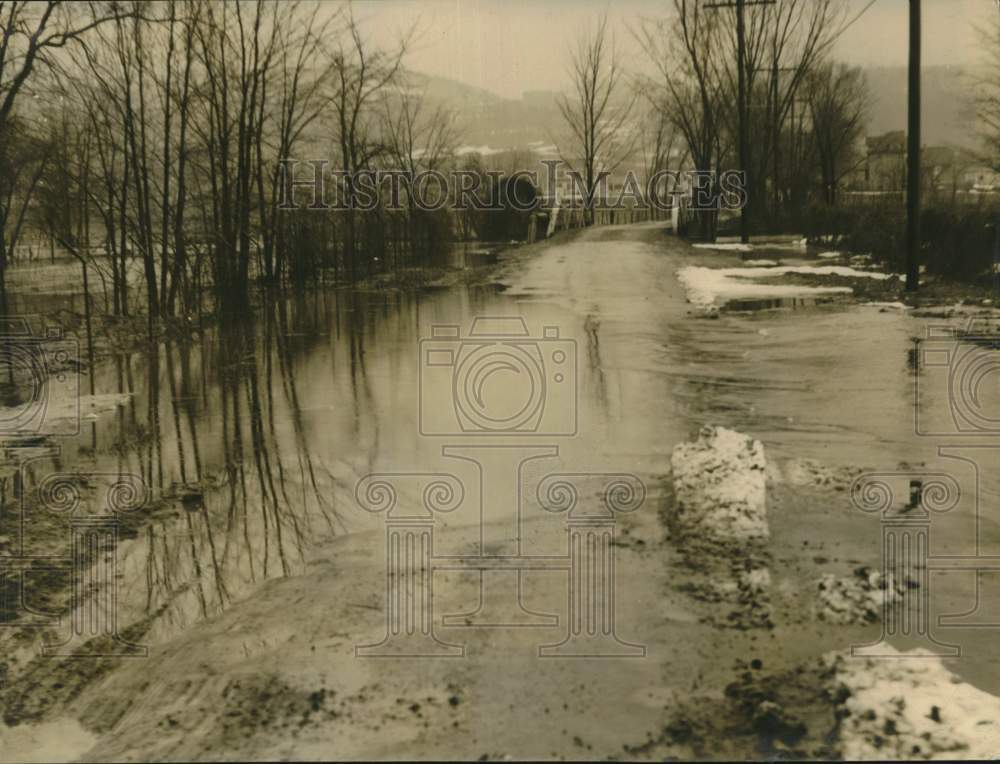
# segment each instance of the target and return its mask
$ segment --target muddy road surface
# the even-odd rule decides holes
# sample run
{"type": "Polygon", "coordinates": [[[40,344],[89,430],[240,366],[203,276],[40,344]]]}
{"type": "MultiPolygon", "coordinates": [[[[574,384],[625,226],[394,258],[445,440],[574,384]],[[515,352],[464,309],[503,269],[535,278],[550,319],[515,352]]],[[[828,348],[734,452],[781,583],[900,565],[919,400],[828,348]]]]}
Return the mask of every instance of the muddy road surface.
{"type": "MultiPolygon", "coordinates": [[[[885,627],[878,607],[860,618],[823,616],[822,577],[865,579],[858,568],[880,569],[883,517],[855,506],[850,487],[862,472],[884,472],[893,486],[915,470],[947,474],[968,488],[933,527],[941,555],[994,554],[1000,533],[986,507],[998,489],[992,450],[941,453],[955,429],[948,416],[928,419],[929,437],[916,424],[913,394],[918,375],[925,404],[948,404],[948,380],[914,368],[913,341],[935,324],[959,325],[965,317],[934,318],[889,306],[865,305],[840,292],[706,309],[691,302],[677,275],[681,268],[739,266],[739,254],[694,249],[651,224],[594,229],[505,253],[497,283],[422,290],[312,293],[274,305],[240,327],[200,331],[190,343],[163,345],[157,357],[121,356],[99,367],[96,393],[125,397],[85,418],[80,434],[41,445],[29,471],[15,467],[26,495],[51,472],[91,475],[82,492],[87,507],[114,477],[127,472],[144,483],[148,501],[136,513],[116,518],[117,543],[98,553],[113,599],[75,614],[97,631],[75,639],[32,601],[73,602],[66,571],[26,573],[23,602],[7,599],[0,749],[8,760],[369,759],[627,759],[838,756],[837,717],[820,656],[877,640],[885,627]],[[744,548],[678,534],[670,456],[708,424],[731,429],[762,443],[769,534],[744,548]],[[41,655],[39,645],[63,641],[65,655],[41,655]]],[[[989,646],[997,581],[957,564],[921,583],[932,616],[954,616],[933,638],[962,649],[951,670],[986,693],[1000,691],[1000,664],[989,646]]],[[[65,516],[26,525],[25,544],[52,553],[73,529],[65,516]]],[[[894,646],[923,646],[929,637],[895,629],[894,646]]],[[[6,548],[22,543],[8,526],[6,548]]]]}

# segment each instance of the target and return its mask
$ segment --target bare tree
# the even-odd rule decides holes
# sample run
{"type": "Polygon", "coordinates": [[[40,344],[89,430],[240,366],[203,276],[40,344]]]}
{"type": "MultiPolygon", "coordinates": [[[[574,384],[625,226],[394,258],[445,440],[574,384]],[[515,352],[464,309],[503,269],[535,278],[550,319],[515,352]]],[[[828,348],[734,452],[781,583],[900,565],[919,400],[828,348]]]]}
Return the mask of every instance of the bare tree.
{"type": "Polygon", "coordinates": [[[343,203],[346,207],[344,249],[349,278],[353,281],[358,277],[357,258],[357,223],[355,207],[356,195],[353,179],[361,171],[366,169],[383,148],[375,141],[380,114],[377,108],[379,95],[396,80],[402,69],[402,64],[411,35],[404,36],[394,50],[386,51],[373,48],[365,38],[359,21],[350,8],[347,21],[346,40],[338,43],[331,53],[332,104],[335,142],[340,154],[340,168],[344,176],[341,190],[343,203]]]}
{"type": "MultiPolygon", "coordinates": [[[[454,114],[442,106],[429,104],[425,93],[407,88],[404,80],[400,89],[387,95],[383,102],[382,129],[387,158],[393,170],[401,170],[408,180],[409,190],[406,194],[405,235],[406,243],[412,251],[418,238],[422,240],[425,254],[430,253],[437,242],[438,223],[442,217],[419,209],[416,200],[420,190],[412,188],[423,172],[440,171],[453,156],[457,141],[454,114]]],[[[438,193],[445,193],[445,189],[438,189],[438,193]]]]}
{"type": "MultiPolygon", "coordinates": [[[[756,209],[755,221],[766,208],[768,180],[770,182],[771,219],[777,220],[782,199],[781,178],[783,170],[782,135],[796,102],[802,97],[803,85],[850,21],[847,4],[831,0],[782,0],[776,3],[749,6],[747,15],[744,75],[751,103],[748,112],[750,143],[747,160],[748,203],[756,209]]],[[[736,54],[723,53],[725,65],[722,69],[728,90],[735,89],[737,80],[736,54]]],[[[736,51],[737,45],[734,20],[721,26],[723,50],[736,51]]],[[[729,100],[723,112],[729,129],[735,134],[739,118],[729,100]]]]}
{"type": "Polygon", "coordinates": [[[816,68],[809,77],[808,105],[812,123],[812,135],[818,157],[824,203],[836,204],[838,188],[844,177],[857,166],[859,141],[864,137],[865,117],[869,102],[864,74],[860,68],[828,62],[816,68]]]}
{"type": "Polygon", "coordinates": [[[372,258],[385,247],[385,231],[374,215],[355,226],[354,187],[349,181],[343,186],[349,207],[344,227],[338,215],[299,217],[278,212],[282,180],[280,159],[291,157],[302,143],[321,138],[321,118],[331,115],[343,173],[352,177],[387,155],[408,156],[424,170],[447,161],[454,139],[449,116],[407,100],[396,126],[410,122],[411,135],[389,147],[381,106],[401,73],[408,36],[389,51],[368,44],[355,17],[308,2],[169,0],[156,3],[134,0],[76,6],[0,1],[0,287],[8,252],[26,229],[49,233],[87,261],[91,274],[110,275],[111,295],[105,287],[106,309],[123,316],[145,311],[151,338],[160,319],[191,310],[204,285],[214,288],[217,310],[242,310],[255,280],[278,285],[290,271],[288,252],[296,252],[296,274],[320,273],[340,241],[343,260],[356,278],[358,242],[364,242],[372,258]],[[52,156],[76,158],[85,145],[87,162],[74,169],[75,218],[89,223],[78,230],[60,216],[51,168],[52,156]],[[61,112],[81,115],[71,131],[52,131],[43,121],[44,108],[59,96],[61,112]],[[55,54],[70,42],[79,42],[80,57],[55,54]],[[35,95],[12,108],[18,92],[35,95]],[[41,182],[48,197],[31,202],[41,182]],[[32,91],[23,85],[33,71],[32,91]]]}
{"type": "MultiPolygon", "coordinates": [[[[672,118],[684,136],[697,172],[718,171],[737,163],[733,153],[741,119],[734,96],[741,78],[745,83],[749,103],[745,118],[749,141],[743,162],[748,203],[753,221],[767,221],[762,213],[769,210],[770,224],[779,226],[793,192],[789,184],[804,177],[806,168],[799,166],[806,158],[793,117],[808,102],[803,87],[828,54],[835,41],[859,15],[850,16],[848,6],[835,0],[781,0],[775,3],[746,4],[745,12],[745,43],[742,57],[738,55],[736,5],[721,13],[697,0],[673,0],[672,18],[645,20],[636,36],[656,66],[672,118]]],[[[837,175],[840,169],[830,169],[831,140],[845,128],[843,123],[819,127],[826,137],[827,170],[837,175]]],[[[703,215],[700,235],[714,236],[711,215],[703,215]]],[[[821,119],[834,113],[824,108],[813,115],[821,119]]]]}
{"type": "Polygon", "coordinates": [[[987,54],[987,59],[984,74],[976,83],[976,102],[980,136],[982,143],[981,157],[983,162],[1000,174],[1000,13],[996,13],[991,25],[978,30],[983,47],[987,54]]]}
{"type": "Polygon", "coordinates": [[[560,153],[568,165],[582,175],[586,194],[585,213],[587,224],[593,224],[593,205],[598,187],[604,175],[613,172],[634,149],[636,139],[628,123],[635,101],[635,95],[622,87],[625,75],[615,48],[613,35],[608,28],[608,18],[606,14],[599,19],[596,28],[581,33],[571,51],[570,73],[574,89],[570,96],[560,95],[556,102],[570,133],[570,141],[560,148],[560,153]]]}
{"type": "Polygon", "coordinates": [[[276,20],[277,52],[274,58],[274,71],[267,82],[267,90],[261,99],[255,146],[256,160],[258,164],[257,187],[261,235],[262,270],[265,280],[272,283],[280,280],[286,258],[286,228],[282,223],[278,210],[281,172],[278,159],[291,157],[307,130],[319,119],[330,103],[329,92],[323,87],[330,74],[330,68],[322,69],[314,66],[324,40],[332,34],[340,19],[336,13],[323,21],[318,21],[319,4],[308,10],[298,2],[284,3],[281,16],[276,20]]]}
{"type": "Polygon", "coordinates": [[[251,3],[205,4],[197,30],[198,54],[203,70],[199,115],[192,123],[205,152],[203,171],[207,176],[210,196],[213,284],[225,310],[241,310],[245,305],[256,241],[256,219],[253,211],[259,198],[258,176],[261,170],[258,153],[262,123],[268,110],[261,104],[266,100],[268,80],[278,52],[281,5],[256,0],[251,3]]]}
{"type": "Polygon", "coordinates": [[[50,159],[49,154],[50,143],[37,135],[38,128],[31,120],[15,116],[7,120],[8,135],[0,137],[0,308],[4,300],[4,282],[3,275],[8,258],[12,257],[21,238],[36,189],[50,159]]]}
{"type": "MultiPolygon", "coordinates": [[[[5,168],[25,164],[15,155],[23,148],[13,136],[17,131],[15,126],[25,124],[16,122],[16,106],[27,89],[29,80],[40,70],[51,67],[53,52],[80,40],[87,32],[110,20],[118,17],[121,11],[116,4],[104,9],[92,3],[74,5],[51,0],[42,3],[23,0],[0,0],[0,162],[5,168]]],[[[5,274],[8,257],[14,250],[23,229],[24,212],[37,183],[40,167],[36,162],[27,182],[20,172],[14,175],[0,174],[0,308],[5,300],[5,274]]]]}
{"type": "MultiPolygon", "coordinates": [[[[693,0],[674,0],[674,18],[646,19],[636,33],[638,40],[657,69],[658,83],[648,82],[651,89],[655,86],[661,94],[660,101],[673,124],[683,136],[695,173],[717,173],[733,137],[724,130],[723,109],[728,97],[719,53],[720,19],[693,0]]],[[[700,237],[714,240],[716,214],[701,210],[697,215],[700,237]]]]}
{"type": "Polygon", "coordinates": [[[51,161],[46,164],[46,172],[38,187],[36,202],[39,224],[58,244],[75,258],[81,267],[85,327],[88,341],[88,369],[91,395],[95,391],[93,334],[90,286],[90,188],[93,138],[92,126],[88,123],[71,125],[65,99],[60,99],[58,111],[47,118],[46,122],[50,129],[49,148],[51,161]]]}
{"type": "Polygon", "coordinates": [[[643,161],[644,182],[648,185],[659,172],[677,173],[685,163],[687,156],[686,150],[682,150],[683,137],[671,118],[670,108],[659,88],[648,87],[645,81],[640,80],[637,84],[637,88],[644,96],[647,103],[645,114],[641,120],[640,145],[643,161]]]}

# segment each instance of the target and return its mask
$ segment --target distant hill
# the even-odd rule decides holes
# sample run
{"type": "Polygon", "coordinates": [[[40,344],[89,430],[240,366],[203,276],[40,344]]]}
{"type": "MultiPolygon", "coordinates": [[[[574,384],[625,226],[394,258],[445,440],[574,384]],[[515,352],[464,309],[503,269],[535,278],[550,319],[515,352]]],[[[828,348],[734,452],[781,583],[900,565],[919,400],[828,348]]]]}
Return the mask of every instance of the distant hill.
{"type": "MultiPolygon", "coordinates": [[[[936,66],[924,68],[922,76],[922,140],[924,144],[970,146],[975,144],[975,119],[971,96],[970,71],[961,67],[936,66]]],[[[872,67],[865,69],[872,102],[870,111],[869,134],[880,134],[893,130],[905,130],[907,125],[907,67],[872,67]]]]}
{"type": "Polygon", "coordinates": [[[416,89],[424,90],[429,98],[435,101],[443,102],[457,112],[467,108],[477,110],[487,105],[506,101],[502,97],[490,91],[465,84],[455,80],[408,70],[405,74],[407,82],[416,89]]]}
{"type": "MultiPolygon", "coordinates": [[[[471,86],[446,78],[410,72],[412,85],[426,91],[431,100],[443,103],[456,112],[462,143],[468,146],[490,146],[497,149],[526,147],[550,142],[550,138],[564,130],[554,93],[543,91],[528,93],[521,99],[507,99],[487,90],[471,86]]],[[[971,71],[963,67],[935,66],[924,68],[922,83],[922,142],[926,144],[972,147],[976,142],[974,110],[971,97],[971,71]]],[[[905,130],[907,123],[907,69],[901,67],[869,67],[865,69],[871,100],[867,134],[877,135],[894,130],[905,130]]]]}
{"type": "Polygon", "coordinates": [[[524,148],[532,144],[547,142],[552,131],[561,129],[560,116],[555,100],[555,94],[542,91],[528,93],[521,99],[508,99],[486,90],[466,85],[450,79],[410,72],[408,76],[414,87],[423,88],[431,100],[443,103],[456,113],[462,141],[467,146],[490,146],[497,149],[512,148],[524,148]]]}

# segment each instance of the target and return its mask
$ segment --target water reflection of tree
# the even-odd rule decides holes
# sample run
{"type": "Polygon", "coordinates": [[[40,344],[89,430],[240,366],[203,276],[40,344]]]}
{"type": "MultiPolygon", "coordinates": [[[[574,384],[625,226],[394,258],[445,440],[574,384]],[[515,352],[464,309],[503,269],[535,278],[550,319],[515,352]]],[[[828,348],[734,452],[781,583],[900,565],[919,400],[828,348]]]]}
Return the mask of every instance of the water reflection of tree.
{"type": "Polygon", "coordinates": [[[150,378],[143,430],[148,434],[135,454],[144,477],[150,480],[160,500],[169,500],[174,510],[147,524],[143,546],[129,552],[142,562],[145,586],[142,608],[148,613],[173,600],[164,617],[175,625],[213,615],[250,590],[259,580],[292,574],[302,567],[316,520],[332,535],[341,524],[337,515],[331,474],[313,454],[306,434],[296,375],[297,364],[313,350],[331,318],[322,310],[315,313],[297,310],[291,298],[265,303],[259,324],[248,318],[219,328],[210,339],[164,343],[161,360],[149,357],[150,378]],[[164,454],[161,420],[172,432],[175,453],[164,454]],[[196,381],[191,357],[194,348],[200,348],[202,377],[196,381]],[[282,436],[281,422],[291,423],[291,445],[282,436]],[[160,398],[164,386],[170,395],[165,407],[160,398]],[[179,479],[171,486],[165,478],[168,471],[179,479]]]}
{"type": "MultiPolygon", "coordinates": [[[[119,409],[114,427],[101,432],[102,444],[94,459],[113,459],[119,470],[139,473],[152,490],[153,501],[137,534],[122,544],[122,626],[155,617],[151,640],[162,638],[197,621],[213,617],[237,601],[248,598],[264,579],[295,574],[303,569],[311,545],[346,529],[355,476],[380,467],[379,461],[399,451],[398,437],[383,443],[384,416],[406,412],[398,406],[414,393],[404,383],[414,373],[422,305],[429,298],[419,294],[341,290],[271,295],[240,321],[167,339],[153,351],[119,356],[104,388],[132,394],[127,405],[119,409]]],[[[494,291],[468,290],[447,303],[448,310],[465,316],[483,312],[494,291]]]]}

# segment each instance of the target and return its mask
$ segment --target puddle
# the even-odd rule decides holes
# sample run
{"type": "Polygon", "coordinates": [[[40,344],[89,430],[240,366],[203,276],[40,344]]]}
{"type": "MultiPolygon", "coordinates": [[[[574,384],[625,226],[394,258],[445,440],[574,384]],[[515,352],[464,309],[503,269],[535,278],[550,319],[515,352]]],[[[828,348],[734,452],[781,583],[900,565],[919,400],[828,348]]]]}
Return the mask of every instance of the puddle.
{"type": "Polygon", "coordinates": [[[700,308],[713,309],[735,300],[765,300],[806,297],[813,297],[817,295],[850,294],[854,291],[848,286],[812,286],[795,284],[759,283],[760,279],[797,275],[816,277],[867,278],[882,280],[891,278],[890,274],[858,270],[843,266],[815,266],[786,264],[786,265],[728,268],[711,268],[696,266],[685,266],[677,272],[677,277],[686,290],[688,301],[700,308]]]}
{"type": "MultiPolygon", "coordinates": [[[[382,549],[383,518],[359,510],[354,491],[360,477],[371,472],[407,473],[458,469],[453,460],[442,459],[443,437],[422,434],[420,417],[421,341],[434,325],[456,325],[465,337],[475,316],[523,316],[533,337],[553,326],[576,355],[574,386],[579,428],[576,436],[557,439],[561,459],[570,472],[605,470],[639,474],[651,488],[660,484],[673,447],[707,422],[754,435],[776,459],[816,459],[834,469],[846,466],[896,468],[902,461],[940,465],[937,440],[917,434],[914,423],[914,383],[945,413],[931,424],[952,438],[947,369],[918,367],[912,337],[925,335],[929,323],[906,312],[827,303],[848,290],[753,283],[773,267],[737,268],[733,274],[702,268],[721,290],[706,290],[707,303],[729,301],[714,321],[694,317],[674,273],[691,253],[654,230],[643,240],[580,240],[542,250],[505,288],[464,286],[425,292],[384,294],[333,289],[286,297],[237,326],[196,334],[184,343],[166,342],[154,356],[124,354],[97,368],[95,406],[80,435],[58,439],[58,459],[39,460],[26,482],[30,487],[49,471],[129,472],[143,477],[159,505],[119,547],[119,624],[152,623],[141,639],[156,654],[156,646],[215,623],[235,604],[253,607],[271,579],[305,580],[311,566],[332,565],[347,587],[359,586],[349,565],[352,556],[370,556],[382,549]],[[334,536],[339,537],[336,555],[328,553],[334,536]]],[[[996,517],[962,506],[935,527],[935,543],[951,551],[968,549],[972,537],[988,555],[1000,548],[996,517]]],[[[644,579],[622,574],[622,607],[656,611],[649,634],[695,626],[684,607],[636,599],[633,590],[644,579]]],[[[291,613],[328,608],[323,592],[305,591],[259,616],[289,643],[301,632],[286,626],[291,613]]],[[[878,554],[879,519],[861,518],[857,540],[842,555],[878,554]]],[[[453,413],[451,368],[436,367],[433,411],[453,413]]],[[[979,493],[988,508],[1000,497],[1000,471],[993,460],[984,462],[979,493]]],[[[970,606],[969,580],[950,574],[948,613],[970,606]]],[[[970,662],[984,684],[1000,685],[1000,667],[970,662]]],[[[993,655],[985,630],[965,629],[963,639],[982,639],[971,655],[993,655]]],[[[583,662],[577,683],[593,684],[594,663],[583,662]]],[[[996,582],[984,579],[984,602],[996,602],[996,582]]],[[[363,610],[380,608],[381,587],[373,593],[363,610]]],[[[565,398],[554,398],[552,412],[567,412],[565,398]]],[[[654,689],[650,703],[667,702],[669,695],[654,689]]],[[[497,384],[511,386],[513,373],[496,375],[497,384]]],[[[854,511],[845,497],[836,520],[854,511]]],[[[464,528],[460,509],[447,522],[464,528]]],[[[239,635],[241,651],[257,637],[239,635]]],[[[501,386],[500,400],[517,403],[501,386]]],[[[944,469],[963,466],[954,458],[944,469]]]]}
{"type": "Polygon", "coordinates": [[[726,312],[749,312],[782,309],[788,309],[795,310],[813,307],[831,301],[813,297],[788,297],[786,298],[744,299],[737,299],[726,302],[722,309],[726,312]]]}
{"type": "Polygon", "coordinates": [[[473,245],[469,244],[458,244],[451,249],[447,258],[447,264],[452,268],[466,269],[484,267],[496,264],[498,260],[500,244],[492,245],[488,243],[478,243],[473,245]]]}

